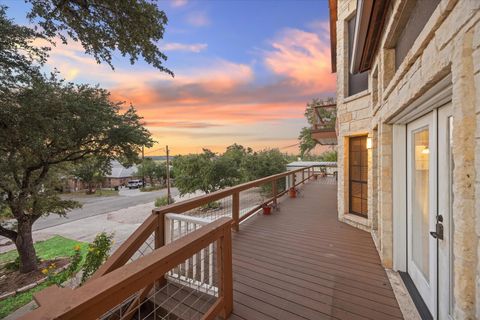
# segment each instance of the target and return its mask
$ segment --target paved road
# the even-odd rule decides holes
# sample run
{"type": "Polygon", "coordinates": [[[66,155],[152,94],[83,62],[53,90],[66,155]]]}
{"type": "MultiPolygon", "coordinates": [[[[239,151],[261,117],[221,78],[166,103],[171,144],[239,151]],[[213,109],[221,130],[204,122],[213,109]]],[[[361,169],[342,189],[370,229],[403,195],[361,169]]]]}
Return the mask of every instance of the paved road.
{"type": "MultiPolygon", "coordinates": [[[[166,195],[167,191],[165,189],[149,192],[141,192],[137,189],[132,190],[122,189],[119,194],[119,196],[103,197],[96,197],[81,199],[77,199],[83,204],[82,208],[71,210],[66,217],[61,217],[55,214],[40,218],[33,226],[33,230],[36,231],[74,221],[126,208],[154,201],[155,199],[166,195]]],[[[178,195],[178,191],[175,187],[171,189],[172,196],[178,195]]]]}

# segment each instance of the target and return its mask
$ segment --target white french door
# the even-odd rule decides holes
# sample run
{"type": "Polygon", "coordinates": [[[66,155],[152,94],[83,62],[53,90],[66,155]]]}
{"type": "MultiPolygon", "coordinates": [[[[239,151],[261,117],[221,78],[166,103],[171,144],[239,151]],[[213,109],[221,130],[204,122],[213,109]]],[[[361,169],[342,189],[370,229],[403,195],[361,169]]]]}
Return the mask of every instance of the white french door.
{"type": "Polygon", "coordinates": [[[450,236],[451,220],[451,187],[452,183],[451,176],[453,165],[451,154],[451,105],[446,105],[429,113],[407,125],[407,271],[434,319],[449,319],[451,301],[451,240],[450,236]]]}

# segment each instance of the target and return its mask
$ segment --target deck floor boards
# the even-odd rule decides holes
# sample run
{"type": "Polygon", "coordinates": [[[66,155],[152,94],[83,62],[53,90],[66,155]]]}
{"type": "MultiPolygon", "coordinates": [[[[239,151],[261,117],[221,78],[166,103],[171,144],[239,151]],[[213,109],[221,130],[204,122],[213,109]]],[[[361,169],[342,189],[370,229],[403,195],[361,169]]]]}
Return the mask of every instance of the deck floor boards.
{"type": "Polygon", "coordinates": [[[337,189],[335,184],[312,181],[301,187],[301,196],[296,199],[283,199],[280,204],[280,209],[269,216],[257,215],[240,224],[240,231],[233,236],[234,311],[230,319],[258,320],[323,319],[403,319],[402,315],[385,271],[382,266],[370,234],[337,221],[336,195],[337,189]]]}

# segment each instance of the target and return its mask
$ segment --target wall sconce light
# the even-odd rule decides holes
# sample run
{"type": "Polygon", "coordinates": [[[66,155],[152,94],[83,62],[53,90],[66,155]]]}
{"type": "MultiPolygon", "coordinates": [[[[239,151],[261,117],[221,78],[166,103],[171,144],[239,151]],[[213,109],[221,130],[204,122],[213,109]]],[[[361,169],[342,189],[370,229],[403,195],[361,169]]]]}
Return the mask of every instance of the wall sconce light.
{"type": "Polygon", "coordinates": [[[371,137],[367,137],[366,144],[367,149],[371,149],[372,147],[372,139],[371,137]]]}
{"type": "Polygon", "coordinates": [[[422,153],[423,154],[429,154],[429,148],[427,147],[423,147],[425,148],[421,151],[422,153]]]}

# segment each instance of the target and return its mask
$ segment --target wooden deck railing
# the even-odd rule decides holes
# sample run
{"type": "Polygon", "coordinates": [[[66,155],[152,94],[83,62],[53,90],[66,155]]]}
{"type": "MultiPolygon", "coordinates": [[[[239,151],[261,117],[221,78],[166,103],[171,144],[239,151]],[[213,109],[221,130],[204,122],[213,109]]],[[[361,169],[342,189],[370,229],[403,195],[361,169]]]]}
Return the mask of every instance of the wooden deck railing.
{"type": "Polygon", "coordinates": [[[119,247],[84,286],[74,289],[50,287],[37,294],[35,298],[40,307],[27,315],[24,319],[47,319],[56,318],[69,319],[112,318],[113,310],[120,311],[120,316],[116,313],[116,319],[130,319],[134,312],[140,312],[140,306],[154,294],[160,294],[161,286],[170,280],[183,281],[185,287],[206,288],[208,295],[214,297],[215,301],[203,314],[202,319],[212,319],[221,314],[225,319],[231,313],[232,305],[231,228],[238,232],[240,223],[261,209],[263,205],[271,204],[274,208],[278,206],[278,198],[286,194],[289,188],[295,188],[309,180],[317,173],[313,166],[281,173],[155,209],[139,228],[119,247]],[[219,216],[206,218],[183,215],[190,211],[223,199],[228,199],[227,209],[219,216]],[[268,185],[270,193],[260,200],[244,198],[244,192],[268,185]],[[212,280],[214,273],[218,280],[212,280]],[[241,202],[246,199],[246,204],[241,202]]]}

